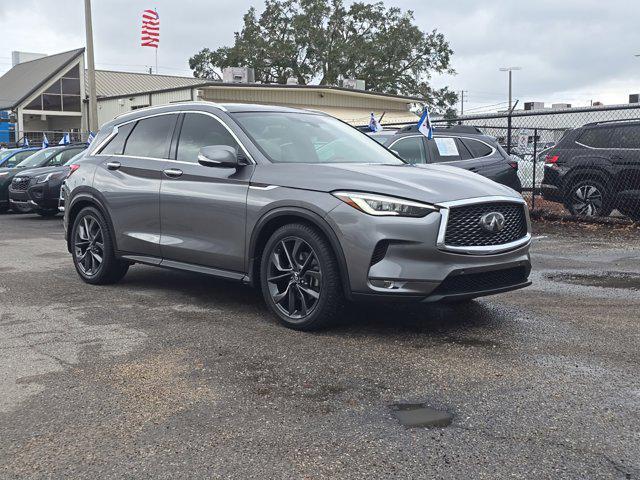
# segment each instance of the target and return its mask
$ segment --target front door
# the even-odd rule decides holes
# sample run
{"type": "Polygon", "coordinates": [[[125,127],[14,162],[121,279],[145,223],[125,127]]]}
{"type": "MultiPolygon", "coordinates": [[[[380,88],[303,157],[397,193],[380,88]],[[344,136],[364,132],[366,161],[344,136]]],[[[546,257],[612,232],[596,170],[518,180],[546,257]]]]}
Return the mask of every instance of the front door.
{"type": "Polygon", "coordinates": [[[198,152],[203,146],[226,145],[237,149],[241,148],[235,138],[221,120],[213,114],[194,112],[183,115],[175,149],[175,160],[167,161],[162,175],[160,205],[161,231],[161,247],[163,259],[243,273],[245,262],[245,243],[246,203],[249,183],[253,170],[253,165],[236,168],[223,168],[204,166],[198,163],[198,152]]]}

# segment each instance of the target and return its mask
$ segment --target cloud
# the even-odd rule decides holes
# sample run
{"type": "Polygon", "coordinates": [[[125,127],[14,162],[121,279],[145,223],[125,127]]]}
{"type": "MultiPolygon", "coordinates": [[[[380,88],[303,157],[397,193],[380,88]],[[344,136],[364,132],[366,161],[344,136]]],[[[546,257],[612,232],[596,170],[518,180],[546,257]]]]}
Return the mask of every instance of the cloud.
{"type": "MultiPolygon", "coordinates": [[[[433,0],[385,0],[386,4],[414,11],[417,23],[424,30],[437,29],[445,35],[454,50],[453,65],[459,74],[452,76],[437,76],[432,80],[436,86],[448,85],[457,90],[466,90],[470,107],[506,101],[506,75],[497,69],[502,66],[517,65],[524,69],[514,75],[514,96],[524,101],[569,102],[583,105],[591,99],[614,103],[625,103],[629,93],[640,92],[640,59],[633,56],[640,51],[640,31],[637,27],[640,4],[637,0],[497,0],[481,2],[474,0],[437,1],[433,0]]],[[[233,43],[233,33],[241,27],[242,16],[252,4],[261,9],[262,0],[93,0],[93,9],[96,62],[99,68],[142,72],[155,63],[154,50],[139,46],[140,14],[145,8],[157,8],[161,18],[161,46],[158,53],[161,74],[189,75],[188,58],[203,47],[213,48],[233,43]]],[[[0,2],[0,29],[3,33],[5,51],[0,51],[0,71],[9,69],[10,50],[55,53],[84,45],[83,11],[77,0],[21,0],[19,9],[14,2],[0,2]]]]}

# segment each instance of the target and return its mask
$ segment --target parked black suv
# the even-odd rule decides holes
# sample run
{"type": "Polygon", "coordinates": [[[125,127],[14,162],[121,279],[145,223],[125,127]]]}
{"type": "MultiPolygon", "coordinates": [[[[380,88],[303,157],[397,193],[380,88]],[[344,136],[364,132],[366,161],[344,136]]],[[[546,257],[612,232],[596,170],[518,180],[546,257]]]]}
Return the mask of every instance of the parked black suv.
{"type": "Polygon", "coordinates": [[[476,173],[521,192],[522,188],[518,175],[518,163],[507,154],[498,143],[495,138],[485,135],[475,127],[469,126],[455,126],[448,128],[435,128],[433,140],[429,140],[417,130],[417,126],[412,125],[398,130],[385,130],[369,134],[377,141],[396,153],[407,162],[414,164],[430,164],[435,163],[454,166],[476,173]]]}
{"type": "Polygon", "coordinates": [[[52,179],[55,175],[47,176],[88,147],[86,143],[80,143],[42,149],[19,164],[13,170],[7,170],[7,174],[4,178],[8,184],[7,195],[11,209],[19,213],[28,213],[34,210],[38,213],[47,216],[57,211],[57,199],[62,178],[56,188],[55,199],[41,206],[29,196],[29,190],[35,187],[44,196],[45,192],[38,185],[52,179]]]}
{"type": "Polygon", "coordinates": [[[591,123],[567,132],[557,145],[547,152],[542,187],[543,196],[548,200],[562,202],[573,215],[598,216],[607,216],[615,209],[635,220],[640,220],[640,120],[591,123]]]}

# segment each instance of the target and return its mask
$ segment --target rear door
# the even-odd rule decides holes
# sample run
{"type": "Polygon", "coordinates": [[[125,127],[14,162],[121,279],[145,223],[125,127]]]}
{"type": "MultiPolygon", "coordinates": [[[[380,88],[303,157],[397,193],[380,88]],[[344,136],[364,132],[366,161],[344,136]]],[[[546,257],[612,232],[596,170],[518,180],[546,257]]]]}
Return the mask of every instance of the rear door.
{"type": "Polygon", "coordinates": [[[177,113],[155,115],[119,126],[116,135],[99,154],[105,159],[98,166],[94,179],[94,187],[100,192],[111,216],[115,232],[118,250],[124,253],[161,258],[160,239],[160,185],[164,162],[168,159],[170,144],[178,117],[177,113]]]}
{"type": "MultiPolygon", "coordinates": [[[[611,151],[611,161],[615,168],[617,178],[615,179],[614,184],[619,191],[640,190],[640,125],[624,125],[614,127],[612,132],[610,144],[612,148],[611,151]]],[[[637,201],[637,192],[627,199],[637,201]]]]}
{"type": "Polygon", "coordinates": [[[233,272],[243,272],[245,264],[245,239],[246,205],[249,183],[253,170],[252,165],[235,168],[223,168],[204,166],[198,163],[198,153],[203,146],[221,145],[230,146],[238,150],[242,149],[236,137],[220,118],[208,112],[190,112],[183,114],[175,141],[173,159],[165,162],[162,176],[160,204],[162,257],[164,262],[173,261],[215,268],[233,272]]]}

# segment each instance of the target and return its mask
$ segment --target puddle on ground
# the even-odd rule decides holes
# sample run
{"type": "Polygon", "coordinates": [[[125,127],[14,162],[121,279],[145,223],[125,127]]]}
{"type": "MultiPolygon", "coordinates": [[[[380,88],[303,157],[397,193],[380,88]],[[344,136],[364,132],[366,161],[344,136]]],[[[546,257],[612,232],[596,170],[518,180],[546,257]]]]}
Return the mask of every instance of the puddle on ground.
{"type": "Polygon", "coordinates": [[[585,274],[571,273],[555,274],[547,276],[550,280],[585,286],[634,290],[640,290],[640,275],[624,272],[605,272],[601,274],[585,274]]]}
{"type": "Polygon", "coordinates": [[[431,408],[423,404],[391,404],[392,412],[400,424],[408,428],[427,427],[441,428],[449,426],[451,424],[453,416],[448,412],[431,408]]]}

